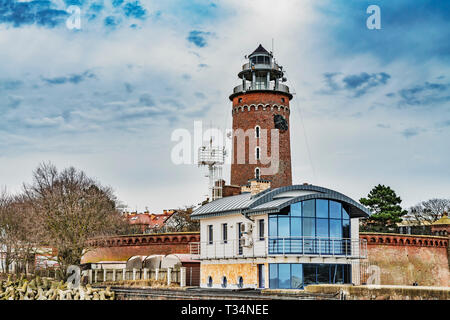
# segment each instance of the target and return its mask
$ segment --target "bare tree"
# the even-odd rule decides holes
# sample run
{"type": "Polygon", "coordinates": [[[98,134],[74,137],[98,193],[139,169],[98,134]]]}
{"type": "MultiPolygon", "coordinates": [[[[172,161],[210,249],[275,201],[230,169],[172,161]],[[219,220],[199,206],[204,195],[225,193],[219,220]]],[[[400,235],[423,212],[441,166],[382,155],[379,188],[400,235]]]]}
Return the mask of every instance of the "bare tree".
{"type": "Polygon", "coordinates": [[[5,273],[9,270],[9,266],[14,262],[16,272],[23,272],[28,271],[28,267],[34,265],[34,255],[36,251],[36,244],[39,238],[39,233],[36,227],[36,223],[35,216],[32,214],[30,205],[24,201],[23,197],[19,195],[15,196],[9,194],[3,190],[0,196],[0,241],[3,253],[2,269],[5,273]]]}
{"type": "Polygon", "coordinates": [[[67,168],[60,172],[52,163],[42,163],[33,173],[33,181],[30,185],[24,184],[24,198],[31,206],[42,236],[39,244],[56,248],[58,262],[63,271],[68,265],[79,264],[82,256],[89,249],[88,240],[93,237],[116,234],[126,227],[117,207],[117,200],[111,188],[103,186],[92,178],[87,177],[85,173],[72,167],[67,168]]]}
{"type": "Polygon", "coordinates": [[[175,211],[165,224],[164,227],[158,230],[160,232],[182,232],[199,231],[200,227],[199,221],[193,220],[191,219],[191,215],[193,211],[193,206],[188,206],[175,210],[175,211]]]}
{"type": "Polygon", "coordinates": [[[421,224],[426,223],[432,223],[438,220],[442,217],[444,213],[450,211],[450,199],[441,199],[436,198],[421,202],[417,205],[413,206],[409,209],[409,215],[415,220],[421,224]]]}

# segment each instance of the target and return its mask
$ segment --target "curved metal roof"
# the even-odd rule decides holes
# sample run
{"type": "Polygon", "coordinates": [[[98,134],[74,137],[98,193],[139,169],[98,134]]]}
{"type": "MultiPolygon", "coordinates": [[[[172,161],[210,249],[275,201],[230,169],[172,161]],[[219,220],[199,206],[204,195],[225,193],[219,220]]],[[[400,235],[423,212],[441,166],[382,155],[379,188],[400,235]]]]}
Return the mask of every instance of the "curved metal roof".
{"type": "Polygon", "coordinates": [[[353,218],[360,217],[369,217],[370,211],[364,206],[343,194],[333,190],[313,185],[293,185],[274,189],[270,189],[253,196],[249,193],[245,193],[238,195],[219,199],[211,202],[195,210],[191,215],[193,219],[198,219],[208,217],[237,213],[248,215],[252,215],[266,213],[275,213],[296,202],[312,199],[329,199],[341,202],[348,205],[349,216],[353,218]]]}

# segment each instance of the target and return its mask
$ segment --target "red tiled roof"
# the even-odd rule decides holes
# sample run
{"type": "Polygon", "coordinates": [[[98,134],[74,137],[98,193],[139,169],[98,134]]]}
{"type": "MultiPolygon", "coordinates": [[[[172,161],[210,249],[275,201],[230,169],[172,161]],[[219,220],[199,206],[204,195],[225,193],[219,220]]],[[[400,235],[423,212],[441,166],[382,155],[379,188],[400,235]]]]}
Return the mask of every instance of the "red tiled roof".
{"type": "Polygon", "coordinates": [[[126,217],[129,223],[135,225],[144,225],[148,227],[149,228],[158,228],[162,227],[167,220],[167,219],[171,217],[175,212],[174,210],[169,210],[171,211],[165,211],[161,214],[145,213],[136,213],[128,214],[126,217]]]}

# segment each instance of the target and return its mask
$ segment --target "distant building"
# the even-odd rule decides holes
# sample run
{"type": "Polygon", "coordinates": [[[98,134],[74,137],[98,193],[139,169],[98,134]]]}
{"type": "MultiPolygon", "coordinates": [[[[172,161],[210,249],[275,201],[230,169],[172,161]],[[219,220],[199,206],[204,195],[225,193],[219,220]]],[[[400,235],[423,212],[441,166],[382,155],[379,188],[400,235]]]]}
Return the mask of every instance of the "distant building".
{"type": "Polygon", "coordinates": [[[147,212],[141,213],[134,212],[130,213],[125,213],[126,218],[131,225],[137,225],[140,229],[141,233],[146,234],[157,232],[163,232],[166,226],[170,225],[169,221],[172,216],[178,212],[175,210],[164,210],[162,214],[156,214],[147,212]]]}
{"type": "Polygon", "coordinates": [[[431,231],[434,235],[439,236],[449,236],[450,234],[450,218],[449,218],[447,213],[443,213],[445,214],[438,220],[431,224],[431,231]]]}

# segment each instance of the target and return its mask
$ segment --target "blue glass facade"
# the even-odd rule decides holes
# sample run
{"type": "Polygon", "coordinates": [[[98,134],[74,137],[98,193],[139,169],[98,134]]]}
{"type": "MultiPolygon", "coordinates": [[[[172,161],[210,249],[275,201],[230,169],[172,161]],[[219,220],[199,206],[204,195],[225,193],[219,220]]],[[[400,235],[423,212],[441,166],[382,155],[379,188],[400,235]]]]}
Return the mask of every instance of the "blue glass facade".
{"type": "Polygon", "coordinates": [[[303,289],[303,287],[312,284],[319,284],[323,283],[330,284],[336,284],[351,283],[351,266],[348,264],[295,264],[281,263],[283,264],[269,264],[269,285],[271,289],[303,289]]]}
{"type": "Polygon", "coordinates": [[[350,254],[351,247],[350,222],[350,218],[346,209],[340,202],[324,199],[314,199],[298,202],[293,204],[282,214],[269,214],[269,254],[331,254],[336,255],[350,254]]]}

